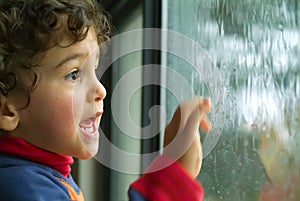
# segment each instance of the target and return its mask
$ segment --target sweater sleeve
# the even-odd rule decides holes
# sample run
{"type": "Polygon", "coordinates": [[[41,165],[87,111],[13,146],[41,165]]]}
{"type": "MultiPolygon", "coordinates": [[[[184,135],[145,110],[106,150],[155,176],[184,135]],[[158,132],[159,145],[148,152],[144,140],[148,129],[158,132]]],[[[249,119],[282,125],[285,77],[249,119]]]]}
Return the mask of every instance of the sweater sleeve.
{"type": "Polygon", "coordinates": [[[150,200],[148,201],[157,200],[172,201],[176,200],[185,201],[185,200],[192,201],[202,201],[204,196],[204,191],[202,185],[196,180],[191,177],[184,169],[180,164],[174,161],[166,156],[160,156],[156,158],[143,175],[137,180],[130,185],[129,193],[128,193],[130,201],[138,201],[143,199],[134,199],[132,193],[141,195],[145,200],[150,200]]]}

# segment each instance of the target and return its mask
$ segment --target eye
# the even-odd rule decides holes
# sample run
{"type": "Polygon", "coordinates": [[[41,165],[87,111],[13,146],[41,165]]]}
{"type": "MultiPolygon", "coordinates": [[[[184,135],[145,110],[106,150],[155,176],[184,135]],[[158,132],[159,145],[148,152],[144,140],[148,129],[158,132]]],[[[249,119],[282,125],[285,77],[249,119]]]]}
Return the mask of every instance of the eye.
{"type": "Polygon", "coordinates": [[[65,77],[67,80],[76,81],[79,79],[80,79],[79,72],[79,70],[77,69],[75,70],[70,73],[65,77]]]}

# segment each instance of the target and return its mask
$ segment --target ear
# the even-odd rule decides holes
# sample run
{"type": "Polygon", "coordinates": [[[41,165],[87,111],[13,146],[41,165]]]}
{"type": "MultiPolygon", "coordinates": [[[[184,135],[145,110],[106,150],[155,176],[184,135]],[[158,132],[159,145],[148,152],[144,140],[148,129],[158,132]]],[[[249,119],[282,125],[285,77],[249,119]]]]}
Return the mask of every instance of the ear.
{"type": "Polygon", "coordinates": [[[0,97],[0,129],[7,131],[13,131],[17,126],[19,122],[19,117],[18,113],[13,104],[10,104],[6,97],[0,97]]]}

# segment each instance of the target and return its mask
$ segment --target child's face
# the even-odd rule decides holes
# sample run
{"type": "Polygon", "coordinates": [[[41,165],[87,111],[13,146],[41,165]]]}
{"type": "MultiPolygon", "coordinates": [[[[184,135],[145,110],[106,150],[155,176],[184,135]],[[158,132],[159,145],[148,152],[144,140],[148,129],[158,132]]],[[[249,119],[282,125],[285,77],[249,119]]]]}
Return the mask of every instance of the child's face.
{"type": "Polygon", "coordinates": [[[95,155],[98,149],[98,143],[99,137],[98,128],[103,111],[103,100],[106,95],[105,89],[97,79],[95,70],[98,65],[99,53],[99,49],[96,37],[91,27],[87,36],[84,40],[69,47],[62,47],[56,46],[47,51],[41,60],[41,65],[38,69],[38,73],[39,79],[37,88],[30,94],[30,103],[28,107],[18,112],[19,118],[19,125],[11,134],[14,136],[18,136],[39,147],[56,153],[68,155],[84,159],[89,158],[95,155]]]}

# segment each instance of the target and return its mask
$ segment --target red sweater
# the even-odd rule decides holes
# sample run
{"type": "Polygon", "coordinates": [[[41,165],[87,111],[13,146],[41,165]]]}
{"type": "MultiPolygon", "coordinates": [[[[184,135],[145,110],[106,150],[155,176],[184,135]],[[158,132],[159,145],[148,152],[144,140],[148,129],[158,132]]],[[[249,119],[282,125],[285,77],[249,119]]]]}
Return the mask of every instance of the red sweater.
{"type": "Polygon", "coordinates": [[[204,196],[204,190],[201,184],[190,176],[181,165],[166,156],[160,156],[154,161],[143,175],[136,181],[129,186],[134,189],[144,196],[147,200],[172,201],[202,201],[204,196]]]}

